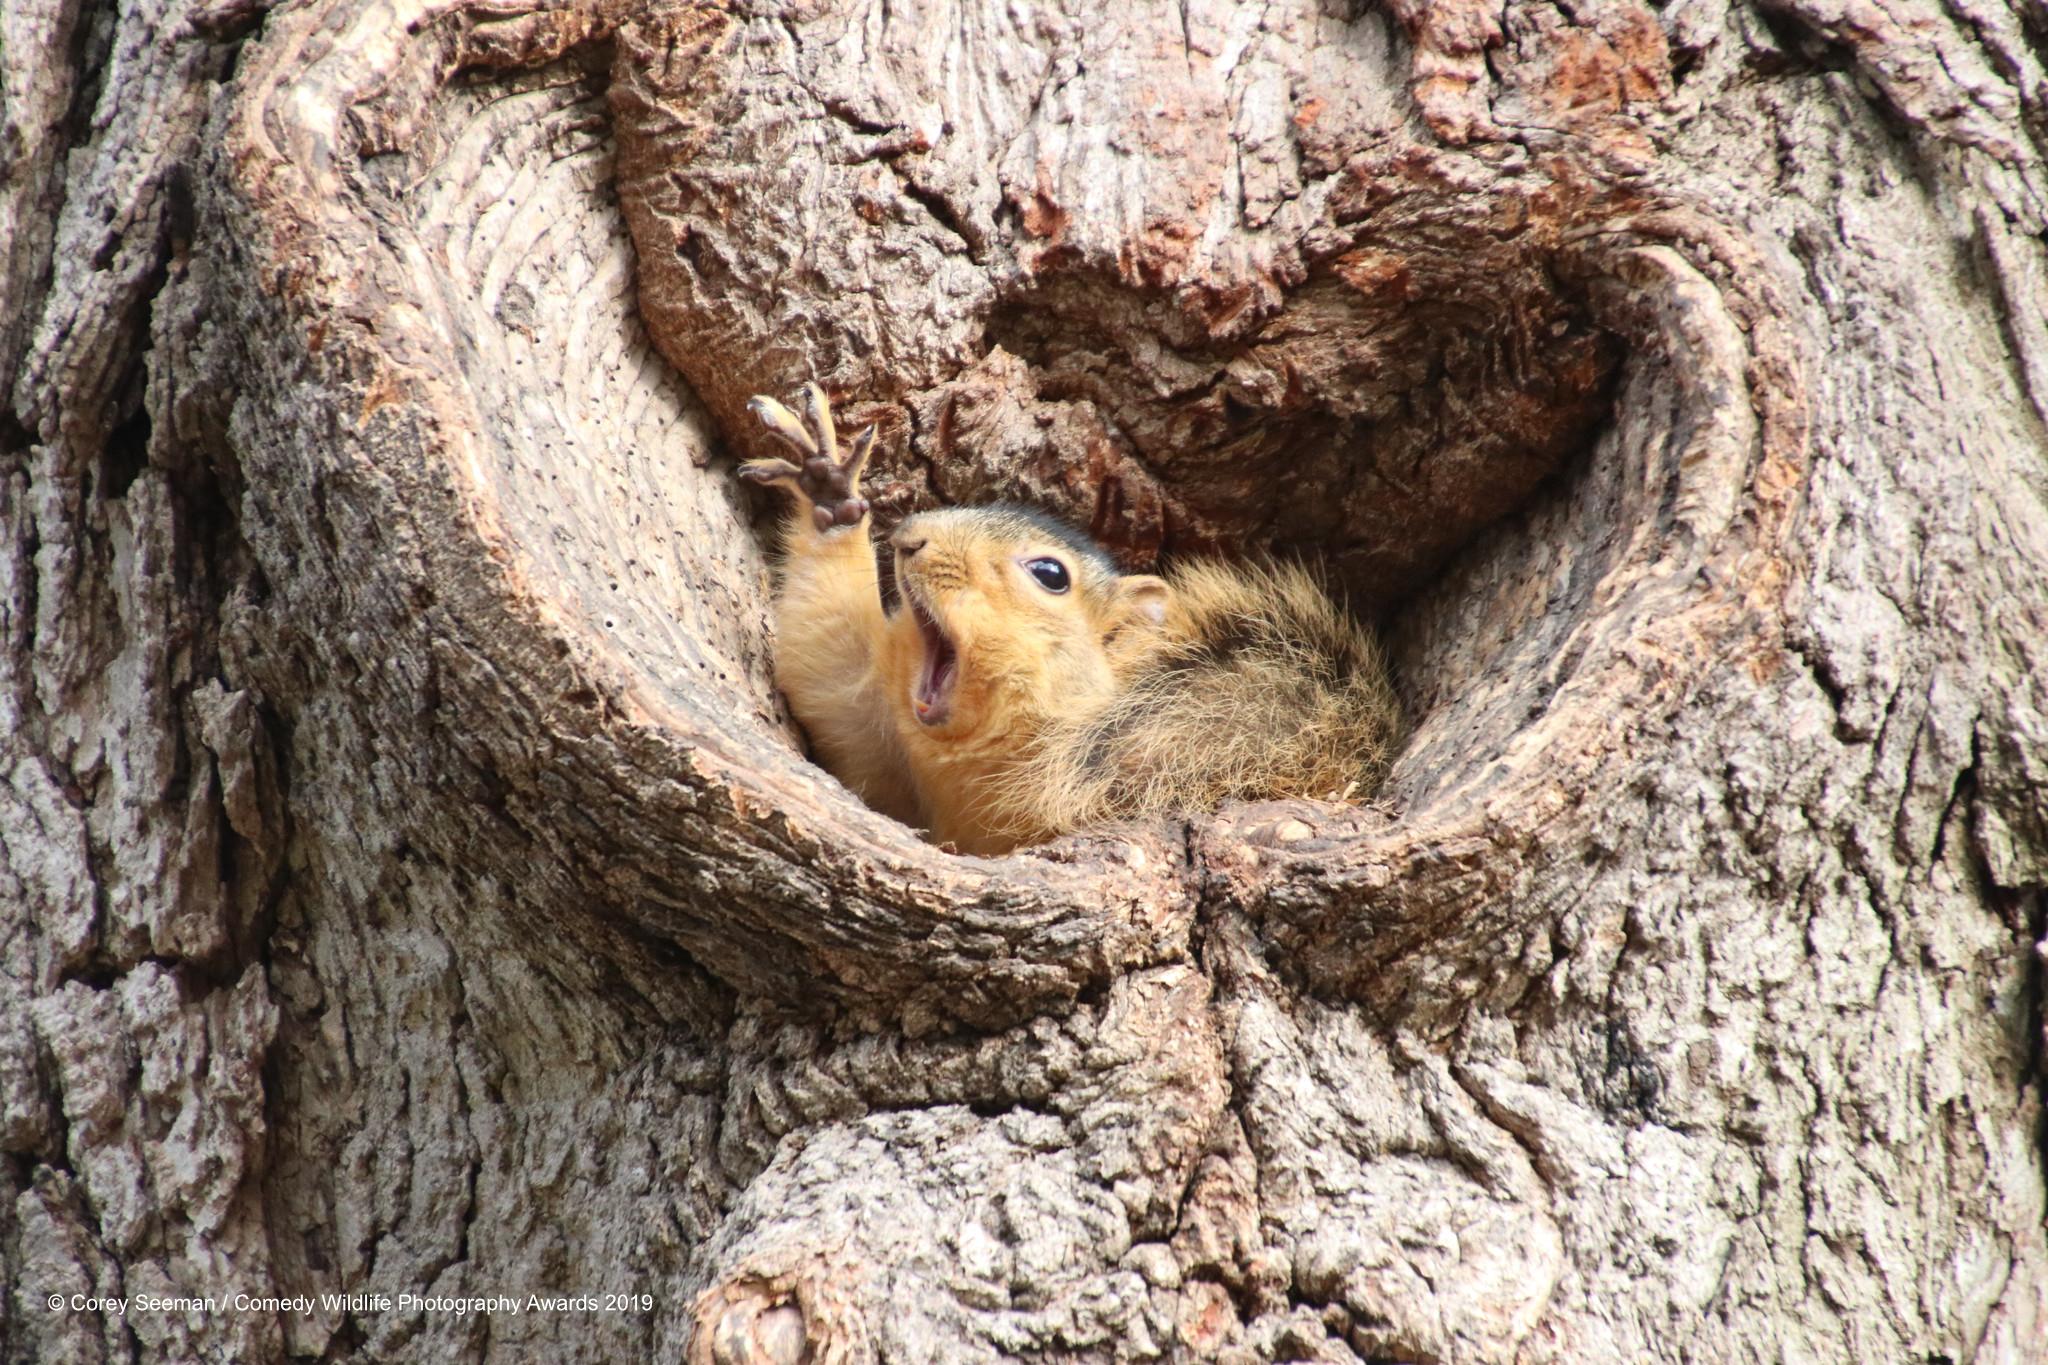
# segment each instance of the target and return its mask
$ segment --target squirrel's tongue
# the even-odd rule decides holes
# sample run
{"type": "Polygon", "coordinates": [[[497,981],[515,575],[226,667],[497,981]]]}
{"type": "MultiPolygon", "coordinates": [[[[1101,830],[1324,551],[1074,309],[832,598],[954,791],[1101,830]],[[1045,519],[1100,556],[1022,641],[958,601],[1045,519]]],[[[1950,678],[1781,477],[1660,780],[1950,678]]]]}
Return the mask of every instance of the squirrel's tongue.
{"type": "Polygon", "coordinates": [[[957,652],[953,644],[922,606],[913,602],[913,612],[924,643],[924,661],[913,695],[915,712],[920,722],[927,726],[941,724],[950,714],[951,689],[957,672],[957,652]]]}

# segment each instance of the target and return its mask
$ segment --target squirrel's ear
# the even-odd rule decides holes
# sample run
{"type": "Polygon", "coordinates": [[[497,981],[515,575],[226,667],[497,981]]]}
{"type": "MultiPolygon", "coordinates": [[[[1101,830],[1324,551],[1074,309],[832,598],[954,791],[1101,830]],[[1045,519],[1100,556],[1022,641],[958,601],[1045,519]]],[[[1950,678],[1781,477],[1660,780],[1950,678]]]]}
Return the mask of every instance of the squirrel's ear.
{"type": "Polygon", "coordinates": [[[1124,575],[1115,580],[1113,617],[1116,629],[1130,623],[1154,629],[1164,624],[1172,591],[1163,579],[1150,575],[1124,575]]]}

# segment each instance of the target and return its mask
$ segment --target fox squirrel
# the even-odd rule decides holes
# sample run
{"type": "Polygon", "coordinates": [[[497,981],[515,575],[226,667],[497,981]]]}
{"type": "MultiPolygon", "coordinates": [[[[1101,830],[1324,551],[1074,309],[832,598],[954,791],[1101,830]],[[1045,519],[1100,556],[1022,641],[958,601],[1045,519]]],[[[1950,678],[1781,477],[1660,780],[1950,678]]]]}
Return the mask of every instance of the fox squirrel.
{"type": "Polygon", "coordinates": [[[901,606],[885,612],[860,481],[875,431],[862,430],[842,458],[827,398],[813,383],[801,390],[804,421],[772,398],[755,396],[749,409],[802,460],[749,460],[740,477],[794,493],[776,606],[776,678],[825,767],[872,806],[966,853],[997,854],[1105,820],[1213,806],[1227,797],[1339,796],[1372,790],[1385,771],[1400,712],[1375,640],[1295,566],[1246,568],[1199,560],[1159,576],[1119,573],[1107,553],[1086,536],[1039,512],[1010,504],[937,510],[907,518],[890,536],[901,606]]]}

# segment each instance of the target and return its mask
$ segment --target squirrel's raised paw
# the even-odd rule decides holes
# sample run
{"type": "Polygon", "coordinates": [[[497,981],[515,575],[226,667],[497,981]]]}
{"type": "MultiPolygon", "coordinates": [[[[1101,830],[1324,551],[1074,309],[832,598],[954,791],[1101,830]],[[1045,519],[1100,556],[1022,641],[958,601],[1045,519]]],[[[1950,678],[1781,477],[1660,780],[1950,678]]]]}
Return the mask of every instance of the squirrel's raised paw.
{"type": "Polygon", "coordinates": [[[757,395],[749,401],[749,409],[773,435],[800,457],[800,464],[777,458],[747,461],[739,468],[739,476],[756,484],[784,486],[792,490],[809,505],[813,522],[820,531],[859,524],[867,514],[869,503],[860,493],[860,476],[873,445],[874,427],[867,427],[854,437],[842,460],[827,397],[817,384],[805,384],[800,396],[805,421],[771,397],[757,395]]]}

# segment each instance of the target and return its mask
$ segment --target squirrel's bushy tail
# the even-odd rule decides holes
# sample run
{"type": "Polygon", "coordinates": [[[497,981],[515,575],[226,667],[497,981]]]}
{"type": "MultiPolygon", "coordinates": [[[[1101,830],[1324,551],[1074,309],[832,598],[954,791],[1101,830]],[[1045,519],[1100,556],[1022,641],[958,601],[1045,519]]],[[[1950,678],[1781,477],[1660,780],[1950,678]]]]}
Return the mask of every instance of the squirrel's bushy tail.
{"type": "Polygon", "coordinates": [[[1092,716],[1056,721],[1039,735],[1033,757],[996,779],[993,805],[1039,821],[1052,812],[1059,829],[1178,810],[1207,810],[1226,800],[1301,796],[1334,800],[1371,795],[1384,775],[1401,728],[1400,707],[1371,633],[1338,607],[1305,571],[1293,565],[1241,567],[1204,560],[1168,573],[1178,606],[1168,644],[1136,663],[1127,688],[1108,708],[1092,716]]]}

